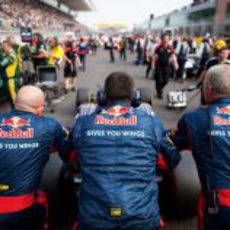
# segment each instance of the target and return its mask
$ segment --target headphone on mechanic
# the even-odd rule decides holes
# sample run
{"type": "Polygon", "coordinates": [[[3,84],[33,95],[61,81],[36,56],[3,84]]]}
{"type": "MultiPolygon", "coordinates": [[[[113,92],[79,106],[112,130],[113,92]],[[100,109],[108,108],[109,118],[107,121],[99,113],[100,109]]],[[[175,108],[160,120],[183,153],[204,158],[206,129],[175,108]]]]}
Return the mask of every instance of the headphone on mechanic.
{"type": "MultiPolygon", "coordinates": [[[[97,93],[97,97],[96,100],[98,105],[102,107],[106,106],[107,104],[108,106],[108,99],[106,93],[105,88],[101,88],[97,93]]],[[[133,96],[131,102],[131,106],[135,108],[139,107],[141,103],[141,95],[140,90],[139,90],[135,87],[133,91],[133,96]]]]}

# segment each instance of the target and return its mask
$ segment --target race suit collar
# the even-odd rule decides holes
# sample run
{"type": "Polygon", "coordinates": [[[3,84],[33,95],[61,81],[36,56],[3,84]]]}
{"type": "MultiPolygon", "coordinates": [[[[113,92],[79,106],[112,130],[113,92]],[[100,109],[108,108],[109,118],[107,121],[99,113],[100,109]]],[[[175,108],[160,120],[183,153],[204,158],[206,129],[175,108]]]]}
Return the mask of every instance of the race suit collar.
{"type": "Polygon", "coordinates": [[[132,106],[130,104],[130,103],[122,101],[116,101],[112,102],[109,102],[107,107],[109,107],[117,105],[128,107],[132,106]]]}
{"type": "Polygon", "coordinates": [[[15,109],[14,109],[11,111],[15,114],[28,114],[35,115],[35,114],[31,112],[23,111],[15,109]]]}

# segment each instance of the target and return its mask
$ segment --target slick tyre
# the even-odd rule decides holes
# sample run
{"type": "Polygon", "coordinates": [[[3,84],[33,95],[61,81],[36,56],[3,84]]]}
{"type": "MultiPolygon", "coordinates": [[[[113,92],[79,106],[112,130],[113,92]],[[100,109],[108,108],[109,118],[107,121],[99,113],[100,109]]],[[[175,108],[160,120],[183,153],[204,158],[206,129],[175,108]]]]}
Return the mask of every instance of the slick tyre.
{"type": "Polygon", "coordinates": [[[172,172],[168,172],[164,173],[163,180],[160,184],[160,204],[163,214],[169,218],[173,217],[180,218],[190,217],[195,215],[197,211],[197,203],[198,195],[200,191],[200,185],[196,168],[195,163],[190,153],[184,154],[180,163],[176,169],[172,172]]]}
{"type": "Polygon", "coordinates": [[[76,109],[82,104],[89,103],[90,101],[90,90],[87,88],[85,88],[81,87],[83,88],[79,88],[77,89],[76,98],[76,109]]]}

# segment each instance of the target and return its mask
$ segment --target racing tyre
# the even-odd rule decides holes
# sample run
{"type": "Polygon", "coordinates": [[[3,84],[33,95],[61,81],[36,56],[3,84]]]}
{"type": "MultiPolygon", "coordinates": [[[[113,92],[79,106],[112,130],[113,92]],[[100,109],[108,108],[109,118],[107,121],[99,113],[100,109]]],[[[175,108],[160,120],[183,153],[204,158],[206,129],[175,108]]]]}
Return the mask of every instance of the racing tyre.
{"type": "Polygon", "coordinates": [[[198,195],[200,191],[200,185],[197,172],[196,166],[191,153],[186,153],[188,154],[183,155],[182,160],[174,172],[173,176],[174,180],[174,184],[173,184],[175,191],[175,195],[174,193],[176,204],[178,208],[178,214],[182,214],[188,216],[196,213],[198,195]]]}
{"type": "Polygon", "coordinates": [[[163,214],[168,218],[174,217],[178,218],[182,218],[194,216],[197,212],[197,203],[198,195],[200,191],[200,185],[196,168],[195,163],[191,154],[191,153],[184,154],[180,163],[176,169],[172,172],[168,172],[164,175],[164,179],[160,185],[160,204],[163,214]]]}
{"type": "Polygon", "coordinates": [[[81,104],[88,103],[90,102],[90,90],[87,88],[85,88],[81,87],[83,88],[79,88],[77,89],[76,98],[76,110],[81,104]]]}
{"type": "Polygon", "coordinates": [[[58,214],[60,215],[60,219],[63,219],[62,216],[64,212],[67,216],[65,217],[63,223],[66,228],[66,221],[70,225],[72,225],[73,221],[76,217],[77,216],[78,204],[78,200],[76,194],[78,191],[74,183],[73,177],[71,177],[71,175],[68,171],[68,165],[64,164],[63,165],[59,175],[58,194],[58,200],[59,210],[61,210],[62,211],[58,214]]]}

